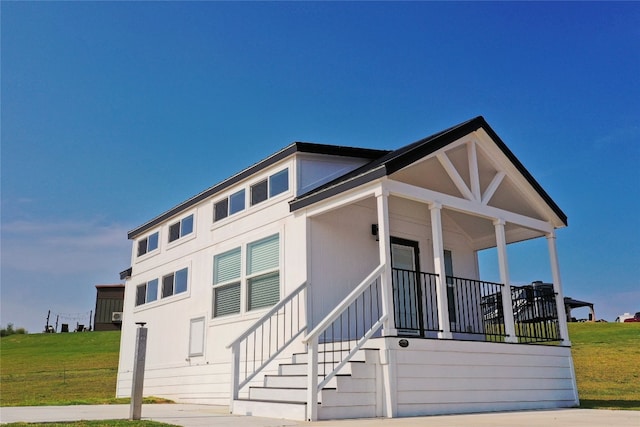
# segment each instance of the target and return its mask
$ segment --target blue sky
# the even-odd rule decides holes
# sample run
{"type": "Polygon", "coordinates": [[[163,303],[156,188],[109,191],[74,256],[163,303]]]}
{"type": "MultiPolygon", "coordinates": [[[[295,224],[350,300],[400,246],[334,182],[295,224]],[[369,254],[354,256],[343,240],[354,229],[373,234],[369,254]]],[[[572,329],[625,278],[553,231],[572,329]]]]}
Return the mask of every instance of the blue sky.
{"type": "MultiPolygon", "coordinates": [[[[88,313],[95,305],[95,284],[119,283],[118,272],[130,266],[130,246],[125,232],[296,140],[391,150],[478,115],[482,115],[569,217],[569,227],[558,231],[558,248],[565,294],[596,303],[596,314],[609,320],[626,311],[640,311],[640,83],[640,3],[424,2],[237,2],[1,2],[1,109],[2,246],[0,322],[42,331],[47,311],[65,314],[88,313]]],[[[530,259],[547,254],[544,240],[509,247],[513,280],[550,280],[550,270],[537,271],[530,259]]]]}

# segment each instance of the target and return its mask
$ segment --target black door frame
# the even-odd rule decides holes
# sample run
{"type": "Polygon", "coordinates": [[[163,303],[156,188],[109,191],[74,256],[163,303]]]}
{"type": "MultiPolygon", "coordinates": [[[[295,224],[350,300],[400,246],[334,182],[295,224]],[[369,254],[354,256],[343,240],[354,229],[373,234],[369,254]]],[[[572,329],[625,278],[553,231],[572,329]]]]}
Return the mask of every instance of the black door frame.
{"type": "MultiPolygon", "coordinates": [[[[414,252],[415,276],[416,296],[418,328],[419,328],[418,332],[421,337],[425,336],[424,323],[423,302],[421,273],[419,256],[420,256],[419,242],[412,240],[391,236],[390,237],[390,246],[394,244],[413,248],[414,252]]],[[[398,303],[396,299],[396,291],[394,290],[393,295],[394,301],[394,305],[398,303]]],[[[390,247],[391,257],[391,264],[393,267],[393,251],[390,247]]],[[[396,329],[400,329],[397,324],[398,319],[395,319],[396,325],[396,329]]],[[[394,316],[397,314],[394,306],[394,316]]],[[[393,282],[392,284],[392,288],[396,288],[395,287],[393,282]]]]}

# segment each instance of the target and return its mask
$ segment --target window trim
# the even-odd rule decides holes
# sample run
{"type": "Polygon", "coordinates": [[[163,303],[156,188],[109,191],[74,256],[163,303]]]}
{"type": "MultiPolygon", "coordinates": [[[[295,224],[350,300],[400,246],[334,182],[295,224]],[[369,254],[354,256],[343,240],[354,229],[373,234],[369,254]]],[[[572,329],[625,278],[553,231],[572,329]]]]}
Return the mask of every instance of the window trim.
{"type": "Polygon", "coordinates": [[[184,216],[177,220],[173,221],[167,225],[167,243],[169,248],[182,242],[195,238],[196,234],[196,214],[197,213],[193,212],[189,214],[184,216]],[[188,219],[191,218],[191,230],[189,233],[183,234],[183,222],[188,219]],[[178,233],[178,237],[171,241],[172,236],[171,233],[171,228],[179,224],[178,233]]]}
{"type": "Polygon", "coordinates": [[[178,270],[162,275],[160,282],[160,286],[161,290],[159,299],[162,300],[178,295],[185,293],[190,289],[189,282],[190,276],[189,271],[189,267],[185,267],[178,270]],[[176,293],[177,277],[178,273],[186,270],[185,289],[182,291],[176,293]],[[165,295],[165,279],[172,276],[172,285],[171,294],[165,295]]]}
{"type": "Polygon", "coordinates": [[[147,281],[143,283],[136,285],[135,302],[134,307],[138,307],[142,306],[158,301],[158,281],[157,277],[147,281]],[[149,293],[149,284],[155,281],[156,283],[156,295],[155,299],[151,300],[148,299],[149,293]],[[138,303],[138,291],[144,286],[144,302],[138,303]]]}

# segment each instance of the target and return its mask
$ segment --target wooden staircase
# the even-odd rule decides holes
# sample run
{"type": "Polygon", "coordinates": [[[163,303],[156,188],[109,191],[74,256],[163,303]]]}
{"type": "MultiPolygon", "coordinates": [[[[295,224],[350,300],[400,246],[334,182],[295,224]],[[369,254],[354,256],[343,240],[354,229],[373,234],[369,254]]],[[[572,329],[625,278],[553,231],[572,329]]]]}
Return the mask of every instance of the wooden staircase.
{"type": "MultiPolygon", "coordinates": [[[[381,398],[379,382],[379,352],[374,349],[361,349],[318,393],[318,419],[363,418],[378,416],[381,398]]],[[[291,363],[279,364],[277,375],[265,375],[262,386],[250,386],[247,399],[236,399],[233,403],[233,413],[238,414],[298,420],[308,420],[307,403],[307,371],[307,353],[297,353],[292,356],[291,363]]],[[[322,373],[331,371],[342,358],[345,352],[320,350],[318,354],[319,383],[323,378],[322,373]]]]}

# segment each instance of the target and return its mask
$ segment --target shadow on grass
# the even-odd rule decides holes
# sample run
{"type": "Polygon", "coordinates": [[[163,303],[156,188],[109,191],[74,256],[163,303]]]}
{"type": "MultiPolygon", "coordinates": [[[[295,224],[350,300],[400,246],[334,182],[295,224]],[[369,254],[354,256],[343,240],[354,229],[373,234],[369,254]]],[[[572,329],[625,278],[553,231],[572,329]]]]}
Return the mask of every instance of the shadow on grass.
{"type": "Polygon", "coordinates": [[[625,410],[640,410],[640,400],[613,400],[591,399],[580,399],[580,408],[587,409],[602,409],[625,410]]]}

